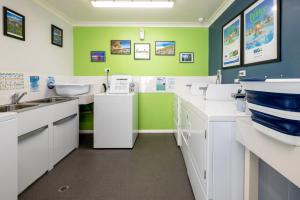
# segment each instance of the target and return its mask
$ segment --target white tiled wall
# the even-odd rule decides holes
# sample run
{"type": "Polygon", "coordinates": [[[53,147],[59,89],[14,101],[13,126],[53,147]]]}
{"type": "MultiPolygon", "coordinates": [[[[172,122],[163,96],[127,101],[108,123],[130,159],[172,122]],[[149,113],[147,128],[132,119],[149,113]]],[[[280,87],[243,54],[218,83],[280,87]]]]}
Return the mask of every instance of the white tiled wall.
{"type": "MultiPolygon", "coordinates": [[[[19,92],[27,92],[28,94],[23,98],[21,102],[26,101],[43,98],[56,95],[54,90],[47,89],[47,83],[48,75],[30,74],[24,74],[24,89],[0,90],[0,105],[7,104],[11,103],[11,97],[14,93],[19,92]],[[30,92],[30,84],[29,79],[30,75],[40,76],[40,80],[39,83],[40,87],[38,92],[30,92]]],[[[55,82],[59,84],[60,83],[80,83],[91,84],[91,94],[103,92],[102,84],[106,82],[106,77],[102,76],[75,76],[77,77],[69,76],[55,76],[49,75],[55,78],[55,82]]],[[[190,76],[188,77],[166,77],[167,80],[174,80],[174,87],[166,89],[166,92],[171,92],[175,91],[184,92],[184,91],[188,92],[189,88],[185,86],[195,82],[215,83],[215,77],[200,77],[196,76],[192,77],[190,76]]],[[[156,89],[156,82],[157,76],[135,76],[133,81],[137,83],[140,92],[145,93],[153,93],[157,92],[156,89]]]]}

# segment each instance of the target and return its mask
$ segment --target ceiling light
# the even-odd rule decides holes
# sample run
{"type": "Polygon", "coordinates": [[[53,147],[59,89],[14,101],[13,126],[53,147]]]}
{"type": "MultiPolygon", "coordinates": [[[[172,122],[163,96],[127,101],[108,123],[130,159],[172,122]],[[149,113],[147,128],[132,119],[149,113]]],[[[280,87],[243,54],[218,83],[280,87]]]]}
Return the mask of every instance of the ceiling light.
{"type": "Polygon", "coordinates": [[[108,1],[96,0],[92,0],[91,2],[94,7],[107,8],[171,8],[174,6],[174,2],[172,1],[130,1],[124,1],[112,0],[108,1]]]}

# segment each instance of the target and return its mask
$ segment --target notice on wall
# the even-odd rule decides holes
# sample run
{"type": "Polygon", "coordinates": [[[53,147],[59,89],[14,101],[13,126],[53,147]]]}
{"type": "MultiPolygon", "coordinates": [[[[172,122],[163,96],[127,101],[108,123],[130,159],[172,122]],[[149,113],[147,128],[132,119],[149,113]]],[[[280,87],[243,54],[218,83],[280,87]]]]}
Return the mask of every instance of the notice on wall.
{"type": "Polygon", "coordinates": [[[13,90],[24,89],[24,77],[23,73],[0,73],[0,90],[13,90]]]}
{"type": "Polygon", "coordinates": [[[38,76],[32,76],[28,77],[30,78],[30,91],[33,92],[39,92],[39,85],[40,77],[38,76]]]}
{"type": "Polygon", "coordinates": [[[156,91],[166,91],[166,78],[164,77],[158,77],[156,81],[156,91]]]}

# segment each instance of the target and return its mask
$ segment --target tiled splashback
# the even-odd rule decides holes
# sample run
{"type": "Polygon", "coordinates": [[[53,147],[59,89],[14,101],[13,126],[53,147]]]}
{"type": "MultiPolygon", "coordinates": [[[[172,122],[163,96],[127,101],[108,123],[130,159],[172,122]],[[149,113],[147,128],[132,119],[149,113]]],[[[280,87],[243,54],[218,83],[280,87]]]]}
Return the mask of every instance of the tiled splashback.
{"type": "MultiPolygon", "coordinates": [[[[4,104],[8,104],[11,103],[11,97],[14,93],[21,92],[27,92],[27,95],[21,100],[23,101],[27,101],[35,99],[39,99],[55,95],[54,91],[47,88],[47,82],[48,76],[46,75],[29,74],[17,73],[0,73],[0,105],[4,104]],[[39,81],[37,86],[35,86],[34,91],[30,86],[30,76],[38,77],[39,81]]],[[[69,77],[64,77],[56,76],[58,77],[53,77],[58,80],[64,80],[68,78],[69,77]]]]}
{"type": "MultiPolygon", "coordinates": [[[[29,93],[21,101],[26,101],[43,98],[56,95],[54,89],[48,89],[47,85],[47,81],[49,77],[53,77],[56,83],[82,83],[91,84],[91,89],[90,93],[94,94],[95,93],[103,92],[102,84],[106,82],[106,77],[102,76],[58,76],[33,74],[13,73],[0,73],[0,105],[7,104],[11,103],[11,97],[14,93],[19,92],[25,92],[29,93]],[[34,80],[38,79],[38,83],[34,83],[34,87],[30,81],[30,76],[33,81],[34,80]]],[[[166,90],[162,92],[170,92],[176,91],[183,92],[189,89],[185,86],[194,83],[192,82],[197,82],[214,83],[216,78],[214,77],[201,77],[197,76],[179,77],[175,77],[149,76],[133,76],[134,82],[138,83],[139,92],[144,93],[148,93],[161,92],[156,90],[156,83],[158,78],[163,78],[166,82],[166,90]]]]}

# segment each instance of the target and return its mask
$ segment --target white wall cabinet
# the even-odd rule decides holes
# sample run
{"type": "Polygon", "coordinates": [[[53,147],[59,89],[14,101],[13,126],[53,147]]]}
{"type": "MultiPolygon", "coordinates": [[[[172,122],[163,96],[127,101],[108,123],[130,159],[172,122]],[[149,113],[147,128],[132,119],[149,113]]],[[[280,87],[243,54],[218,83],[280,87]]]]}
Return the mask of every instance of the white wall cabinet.
{"type": "Polygon", "coordinates": [[[45,126],[33,131],[23,135],[18,138],[18,192],[20,193],[26,189],[30,185],[41,176],[48,170],[48,144],[49,130],[48,126],[45,126]]]}
{"type": "Polygon", "coordinates": [[[235,120],[216,120],[210,121],[207,113],[191,103],[181,99],[180,102],[180,127],[178,131],[182,134],[182,141],[181,148],[186,165],[188,174],[196,200],[239,200],[243,199],[243,186],[244,152],[244,148],[235,141],[235,120]]]}

